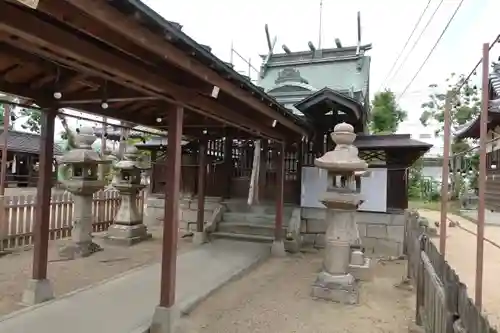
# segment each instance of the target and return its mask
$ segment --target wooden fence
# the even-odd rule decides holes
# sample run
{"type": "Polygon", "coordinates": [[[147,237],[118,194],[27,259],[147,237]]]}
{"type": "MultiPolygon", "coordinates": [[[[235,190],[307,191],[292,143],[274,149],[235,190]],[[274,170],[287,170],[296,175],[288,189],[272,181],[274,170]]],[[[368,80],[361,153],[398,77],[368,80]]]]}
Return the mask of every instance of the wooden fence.
{"type": "Polygon", "coordinates": [[[424,328],[426,333],[498,333],[497,329],[491,328],[487,320],[468,295],[466,285],[460,282],[458,275],[448,264],[425,232],[425,227],[420,225],[418,213],[411,213],[406,226],[404,247],[408,260],[408,276],[416,286],[416,322],[424,328]]]}
{"type": "MultiPolygon", "coordinates": [[[[0,248],[7,249],[12,249],[24,247],[32,245],[33,241],[33,230],[35,218],[36,202],[36,195],[22,195],[18,196],[6,196],[4,199],[4,213],[5,221],[0,222],[0,240],[2,243],[0,248]]],[[[70,193],[53,194],[51,200],[49,235],[50,240],[60,239],[70,236],[72,227],[74,203],[70,193]]],[[[98,232],[105,231],[111,225],[116,214],[121,200],[118,190],[109,190],[107,191],[100,191],[94,194],[92,207],[93,225],[93,231],[98,232]]],[[[144,202],[144,194],[142,191],[137,198],[137,205],[142,216],[144,212],[143,204],[144,202]]]]}

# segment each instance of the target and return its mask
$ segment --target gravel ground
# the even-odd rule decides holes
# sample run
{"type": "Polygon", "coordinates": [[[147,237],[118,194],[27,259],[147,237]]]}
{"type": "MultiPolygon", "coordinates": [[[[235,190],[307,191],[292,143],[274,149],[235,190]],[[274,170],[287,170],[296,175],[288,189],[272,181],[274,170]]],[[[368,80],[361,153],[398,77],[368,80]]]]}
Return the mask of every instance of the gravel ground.
{"type": "MultiPolygon", "coordinates": [[[[59,261],[57,253],[57,241],[50,243],[49,254],[48,276],[52,283],[56,297],[112,277],[137,267],[157,262],[161,259],[161,229],[151,230],[154,239],[129,247],[110,246],[97,237],[94,238],[95,242],[101,244],[105,250],[88,257],[69,261],[59,261]]],[[[32,250],[13,253],[0,258],[0,316],[22,308],[19,303],[27,281],[30,277],[32,264],[32,250]]],[[[192,247],[191,240],[187,238],[179,240],[179,252],[187,251],[192,247]]]]}
{"type": "Polygon", "coordinates": [[[224,287],[195,309],[193,313],[184,319],[184,328],[187,333],[203,332],[212,333],[282,333],[298,332],[321,333],[350,332],[355,333],[377,332],[394,333],[407,332],[414,315],[414,295],[411,291],[395,288],[405,273],[405,263],[400,261],[383,262],[377,263],[376,276],[373,282],[363,284],[361,289],[360,304],[356,306],[349,306],[323,301],[313,300],[310,296],[311,285],[321,267],[322,257],[319,252],[289,256],[284,259],[272,258],[243,278],[224,287]]]}
{"type": "MultiPolygon", "coordinates": [[[[447,228],[446,259],[455,270],[463,283],[467,285],[469,297],[474,299],[475,291],[476,255],[476,236],[458,227],[447,228]]],[[[489,321],[493,326],[500,327],[500,294],[498,291],[498,278],[500,275],[500,249],[484,241],[484,257],[483,261],[484,265],[483,276],[483,310],[487,315],[489,321]]],[[[485,238],[489,239],[497,244],[500,244],[500,227],[496,226],[485,226],[485,238]]],[[[474,223],[453,214],[448,214],[448,218],[459,222],[461,227],[475,233],[477,227],[474,223]]],[[[420,214],[428,218],[431,222],[440,221],[440,212],[436,211],[419,210],[420,214]]],[[[433,242],[439,249],[439,238],[434,238],[433,242]]]]}

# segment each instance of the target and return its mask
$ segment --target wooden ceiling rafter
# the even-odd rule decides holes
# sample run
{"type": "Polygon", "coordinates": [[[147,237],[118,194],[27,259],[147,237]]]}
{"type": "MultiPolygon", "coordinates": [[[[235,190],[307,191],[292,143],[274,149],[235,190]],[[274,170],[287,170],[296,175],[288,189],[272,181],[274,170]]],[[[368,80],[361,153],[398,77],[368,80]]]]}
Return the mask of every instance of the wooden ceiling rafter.
{"type": "MultiPolygon", "coordinates": [[[[74,28],[91,35],[99,40],[104,41],[108,44],[116,47],[128,55],[132,55],[136,59],[140,59],[157,57],[160,62],[163,58],[153,52],[147,51],[142,53],[142,49],[129,41],[121,34],[113,30],[107,26],[95,21],[91,23],[87,22],[90,18],[85,14],[76,15],[68,8],[69,4],[64,2],[61,3],[58,1],[47,0],[39,5],[38,9],[68,24],[74,28]]],[[[200,94],[206,97],[210,98],[211,92],[213,86],[207,82],[193,76],[198,83],[186,85],[187,87],[200,90],[200,94]]],[[[253,116],[257,116],[252,108],[246,108],[245,105],[238,104],[234,104],[232,98],[229,101],[233,108],[241,110],[243,108],[253,116]]],[[[157,68],[156,72],[164,73],[170,77],[179,77],[183,75],[176,75],[176,72],[172,73],[167,73],[161,68],[157,68]]],[[[218,98],[230,97],[232,96],[221,94],[218,98]]],[[[168,72],[172,72],[173,67],[169,66],[168,72]]],[[[273,120],[262,119],[272,124],[273,120]]],[[[152,65],[157,63],[145,62],[147,64],[152,65]]],[[[278,122],[277,127],[284,126],[278,122]]]]}
{"type": "Polygon", "coordinates": [[[162,57],[167,61],[193,74],[212,85],[217,86],[224,92],[237,99],[270,118],[275,119],[280,123],[298,133],[306,134],[304,130],[292,120],[283,115],[280,115],[276,107],[278,103],[259,101],[252,92],[245,91],[241,87],[223,78],[216,72],[205,65],[189,57],[173,45],[163,38],[145,29],[140,27],[134,22],[129,19],[124,19],[123,15],[116,10],[112,11],[108,3],[97,0],[66,0],[81,11],[92,17],[116,31],[122,33],[126,31],[125,37],[128,38],[138,45],[153,52],[162,57]]]}
{"type": "MultiPolygon", "coordinates": [[[[139,48],[122,34],[113,30],[105,25],[101,24],[85,14],[75,10],[76,8],[67,2],[58,0],[46,0],[39,3],[37,10],[67,24],[73,28],[93,37],[110,47],[115,48],[127,55],[134,58],[134,60],[155,68],[162,73],[168,73],[174,78],[183,78],[182,72],[175,67],[170,66],[166,69],[161,67],[165,67],[165,62],[163,62],[163,58],[148,50],[139,48]]],[[[194,89],[212,89],[208,84],[196,86],[186,85],[186,80],[178,80],[181,82],[176,82],[194,89]]],[[[206,83],[201,80],[196,83],[206,83]]]]}
{"type": "Polygon", "coordinates": [[[104,51],[90,43],[79,39],[67,32],[60,30],[32,15],[23,16],[23,11],[16,7],[0,2],[0,28],[16,35],[19,38],[9,39],[9,42],[26,51],[54,58],[58,61],[86,72],[91,75],[105,76],[110,80],[128,85],[137,90],[141,90],[148,94],[154,94],[169,102],[181,105],[196,112],[217,118],[221,121],[228,122],[235,126],[262,134],[279,140],[284,138],[275,130],[266,128],[251,119],[222,106],[217,103],[214,99],[202,96],[184,88],[175,86],[167,80],[157,76],[152,72],[134,65],[135,64],[104,51]],[[157,87],[164,87],[163,92],[168,91],[180,99],[175,100],[162,94],[157,87]],[[98,67],[103,67],[103,64],[113,64],[112,68],[106,66],[106,72],[100,71],[98,67]],[[35,35],[30,27],[38,27],[37,32],[44,31],[35,35]],[[58,49],[62,56],[50,51],[58,49]],[[61,45],[71,45],[70,49],[62,47],[61,45]],[[135,75],[129,74],[135,68],[135,75]],[[21,38],[26,38],[26,43],[22,42],[21,38]],[[149,88],[158,92],[145,90],[149,88]],[[234,118],[234,122],[228,121],[234,118]],[[242,126],[237,123],[246,124],[242,126]]]}
{"type": "MultiPolygon", "coordinates": [[[[148,78],[134,76],[125,78],[119,73],[103,70],[102,66],[95,68],[84,61],[78,60],[91,60],[95,63],[100,63],[93,57],[82,57],[78,59],[73,59],[75,54],[79,52],[88,45],[72,51],[67,48],[73,48],[73,44],[59,40],[63,52],[51,50],[49,46],[54,46],[54,42],[61,33],[68,37],[67,31],[56,30],[58,34],[51,39],[47,37],[47,32],[43,33],[43,38],[36,35],[49,25],[45,24],[31,14],[29,23],[24,22],[26,17],[19,18],[14,15],[12,19],[8,19],[9,14],[15,14],[23,11],[18,8],[4,3],[0,7],[0,30],[6,30],[10,33],[14,33],[17,37],[7,39],[8,43],[25,52],[32,53],[32,57],[44,62],[48,60],[45,67],[50,67],[52,62],[74,70],[77,75],[90,78],[94,76],[98,78],[112,81],[121,86],[154,98],[168,104],[179,104],[202,115],[224,123],[229,126],[233,126],[257,136],[261,135],[276,140],[284,140],[286,135],[275,130],[269,125],[262,124],[248,117],[242,117],[240,113],[218,104],[218,101],[212,98],[201,96],[197,93],[182,87],[180,96],[185,99],[189,96],[189,102],[179,102],[168,95],[164,95],[165,88],[162,92],[151,92],[151,88],[158,90],[159,81],[162,87],[166,86],[171,87],[176,85],[155,76],[156,83],[148,86],[148,78]],[[28,30],[30,24],[35,23],[35,29],[28,30]],[[27,43],[22,40],[33,42],[33,37],[36,43],[27,43]],[[8,14],[2,9],[8,8],[8,14]],[[47,46],[47,40],[51,42],[47,46]]],[[[50,96],[39,96],[33,93],[25,94],[19,92],[27,90],[14,89],[10,86],[5,92],[37,99],[50,100],[50,96]]],[[[108,54],[108,59],[112,59],[111,63],[116,65],[115,59],[122,59],[113,54],[108,54]]],[[[155,116],[162,111],[152,106],[150,110],[156,112],[155,116]]],[[[132,117],[128,117],[127,121],[134,121],[132,117]]],[[[99,110],[98,114],[103,115],[103,111],[99,110]]],[[[69,41],[75,41],[74,35],[69,41]]],[[[137,122],[148,126],[153,125],[137,122]]],[[[54,26],[53,28],[50,32],[54,32],[54,26]]]]}

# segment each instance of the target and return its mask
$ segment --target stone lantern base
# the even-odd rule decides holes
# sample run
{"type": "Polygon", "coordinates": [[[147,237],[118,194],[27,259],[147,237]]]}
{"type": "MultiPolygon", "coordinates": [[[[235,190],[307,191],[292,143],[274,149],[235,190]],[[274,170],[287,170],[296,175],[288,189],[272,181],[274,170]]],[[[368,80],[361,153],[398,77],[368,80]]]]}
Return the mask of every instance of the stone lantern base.
{"type": "Polygon", "coordinates": [[[145,240],[153,238],[151,234],[147,232],[147,228],[144,224],[128,225],[117,224],[115,223],[109,227],[105,239],[106,242],[113,245],[119,245],[130,246],[138,243],[145,240]]]}
{"type": "Polygon", "coordinates": [[[313,283],[311,295],[316,298],[346,304],[358,304],[359,300],[359,284],[351,273],[340,275],[333,275],[323,270],[317,277],[315,282],[313,283]]]}
{"type": "Polygon", "coordinates": [[[315,281],[312,286],[312,297],[345,304],[357,304],[359,301],[359,283],[352,274],[348,272],[348,268],[351,248],[348,242],[333,239],[329,239],[326,244],[325,253],[325,259],[323,265],[323,271],[319,273],[315,281]]]}
{"type": "Polygon", "coordinates": [[[95,243],[91,241],[78,242],[68,241],[68,243],[60,245],[58,251],[59,257],[63,259],[70,260],[87,257],[97,252],[103,251],[103,249],[100,245],[95,243]]]}

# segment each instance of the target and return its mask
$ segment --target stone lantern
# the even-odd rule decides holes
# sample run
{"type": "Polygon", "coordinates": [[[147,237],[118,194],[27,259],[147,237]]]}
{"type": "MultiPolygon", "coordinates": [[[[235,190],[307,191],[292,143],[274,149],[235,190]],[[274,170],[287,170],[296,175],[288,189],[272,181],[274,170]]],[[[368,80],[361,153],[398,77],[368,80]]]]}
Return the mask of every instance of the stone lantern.
{"type": "Polygon", "coordinates": [[[88,256],[95,252],[102,250],[98,244],[92,242],[92,227],[93,219],[92,212],[93,194],[104,187],[105,181],[99,178],[98,170],[100,165],[109,163],[110,162],[102,159],[98,153],[92,150],[91,146],[96,139],[93,133],[93,129],[89,127],[82,127],[73,134],[76,148],[69,151],[62,156],[59,161],[60,167],[59,180],[67,191],[71,193],[74,201],[73,225],[72,230],[72,239],[70,243],[66,244],[59,249],[59,255],[64,258],[69,259],[88,256]]]}
{"type": "Polygon", "coordinates": [[[120,193],[121,197],[121,202],[113,224],[108,229],[106,240],[111,243],[123,245],[131,245],[152,237],[148,234],[146,226],[143,223],[143,218],[139,212],[136,201],[137,193],[146,186],[141,182],[142,176],[142,172],[148,168],[140,165],[138,150],[135,146],[127,146],[124,153],[123,159],[114,165],[115,173],[112,184],[120,193]]]}
{"type": "Polygon", "coordinates": [[[316,159],[314,164],[319,168],[327,170],[328,176],[327,190],[321,201],[326,207],[326,219],[327,227],[325,240],[326,242],[323,268],[313,285],[312,292],[313,297],[329,300],[346,304],[356,304],[359,300],[359,288],[357,280],[364,274],[364,280],[369,276],[370,266],[369,259],[365,259],[360,247],[360,240],[356,220],[356,210],[362,201],[360,194],[356,189],[355,177],[360,175],[367,170],[367,163],[358,157],[358,149],[353,145],[356,135],[352,126],[346,123],[336,125],[331,136],[336,145],[335,149],[316,159]]]}

